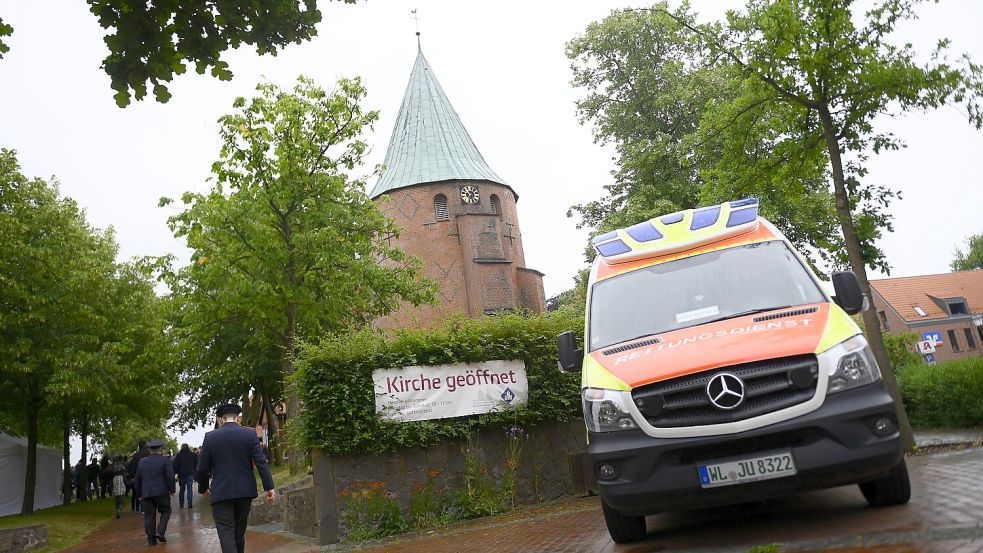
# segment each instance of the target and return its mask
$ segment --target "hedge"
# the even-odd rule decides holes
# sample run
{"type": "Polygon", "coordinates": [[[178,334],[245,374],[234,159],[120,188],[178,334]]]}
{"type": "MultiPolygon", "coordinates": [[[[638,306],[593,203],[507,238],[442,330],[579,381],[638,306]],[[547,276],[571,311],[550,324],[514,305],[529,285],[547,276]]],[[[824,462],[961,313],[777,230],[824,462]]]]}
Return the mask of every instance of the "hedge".
{"type": "Polygon", "coordinates": [[[579,374],[562,373],[557,366],[556,335],[571,329],[580,334],[584,320],[568,313],[554,313],[528,316],[509,314],[472,319],[455,318],[435,330],[405,329],[388,336],[368,331],[303,346],[298,356],[296,382],[303,406],[298,434],[306,447],[322,449],[327,454],[336,456],[360,453],[378,453],[416,446],[426,446],[465,437],[472,431],[487,427],[530,426],[547,421],[565,421],[580,415],[579,374]],[[413,422],[386,421],[376,415],[372,373],[375,369],[516,359],[524,360],[529,386],[529,403],[514,410],[465,417],[413,422]]]}
{"type": "Polygon", "coordinates": [[[921,364],[904,366],[897,373],[898,383],[910,421],[914,427],[954,427],[963,428],[983,426],[983,358],[976,357],[938,363],[934,365],[921,364]]]}

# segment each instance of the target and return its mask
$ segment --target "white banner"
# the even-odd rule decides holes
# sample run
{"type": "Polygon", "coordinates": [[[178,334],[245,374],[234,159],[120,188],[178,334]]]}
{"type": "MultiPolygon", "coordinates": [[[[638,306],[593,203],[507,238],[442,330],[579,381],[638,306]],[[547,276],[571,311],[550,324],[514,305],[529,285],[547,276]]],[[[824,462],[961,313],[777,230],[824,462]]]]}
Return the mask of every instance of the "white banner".
{"type": "Polygon", "coordinates": [[[384,418],[400,421],[416,421],[463,416],[507,409],[528,402],[528,384],[523,360],[495,360],[477,363],[431,366],[415,366],[393,369],[378,369],[373,372],[376,407],[376,412],[384,418]]]}

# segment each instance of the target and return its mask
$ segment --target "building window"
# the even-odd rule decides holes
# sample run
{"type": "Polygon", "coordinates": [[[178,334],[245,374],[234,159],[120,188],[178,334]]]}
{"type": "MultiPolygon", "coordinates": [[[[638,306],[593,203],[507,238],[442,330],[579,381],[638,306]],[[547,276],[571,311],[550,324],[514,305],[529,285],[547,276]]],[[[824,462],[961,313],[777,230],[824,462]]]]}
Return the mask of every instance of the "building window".
{"type": "Polygon", "coordinates": [[[916,305],[912,307],[918,315],[922,317],[928,316],[927,315],[927,314],[920,306],[916,305]]]}
{"type": "Polygon", "coordinates": [[[947,300],[950,315],[968,315],[969,313],[967,305],[965,301],[961,299],[956,300],[947,300]]]}
{"type": "Polygon", "coordinates": [[[438,194],[434,200],[434,206],[436,218],[437,221],[444,221],[449,219],[449,216],[446,196],[442,194],[438,194]]]}
{"type": "Polygon", "coordinates": [[[954,330],[947,330],[948,337],[951,345],[952,350],[956,352],[961,351],[960,347],[957,340],[957,336],[954,330]]]}
{"type": "Polygon", "coordinates": [[[498,196],[493,194],[490,199],[491,207],[491,213],[494,215],[498,215],[500,220],[502,217],[502,213],[500,203],[498,196]]]}
{"type": "Polygon", "coordinates": [[[964,328],[964,332],[967,342],[967,347],[971,349],[976,347],[976,346],[972,330],[968,328],[964,328]]]}
{"type": "Polygon", "coordinates": [[[888,322],[885,311],[878,311],[878,315],[880,319],[881,325],[883,330],[889,330],[888,322]]]}

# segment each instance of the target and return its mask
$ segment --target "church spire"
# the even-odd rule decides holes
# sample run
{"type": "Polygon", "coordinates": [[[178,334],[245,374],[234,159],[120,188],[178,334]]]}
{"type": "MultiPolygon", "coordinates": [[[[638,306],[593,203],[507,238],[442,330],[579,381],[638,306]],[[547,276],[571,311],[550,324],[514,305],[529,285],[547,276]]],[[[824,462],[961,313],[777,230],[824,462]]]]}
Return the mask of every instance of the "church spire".
{"type": "Polygon", "coordinates": [[[484,180],[509,185],[490,168],[481,155],[439,84],[419,45],[418,31],[418,53],[399,112],[384,162],[386,168],[370,193],[373,199],[391,190],[426,183],[450,180],[484,180]]]}

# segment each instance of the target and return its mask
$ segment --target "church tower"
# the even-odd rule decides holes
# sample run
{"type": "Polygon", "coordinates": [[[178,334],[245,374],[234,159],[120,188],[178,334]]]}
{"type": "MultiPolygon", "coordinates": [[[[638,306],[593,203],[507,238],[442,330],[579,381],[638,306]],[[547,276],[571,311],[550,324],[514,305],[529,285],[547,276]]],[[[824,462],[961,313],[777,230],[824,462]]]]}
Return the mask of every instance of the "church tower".
{"type": "Polygon", "coordinates": [[[457,313],[478,317],[501,310],[520,309],[541,313],[545,307],[542,273],[526,267],[516,207],[518,196],[511,186],[490,168],[479,152],[449,101],[420,48],[401,105],[384,162],[385,169],[369,195],[402,230],[395,244],[406,253],[422,257],[425,265],[425,274],[440,285],[436,305],[416,307],[406,305],[398,311],[376,321],[376,327],[389,328],[430,325],[457,313]]]}

